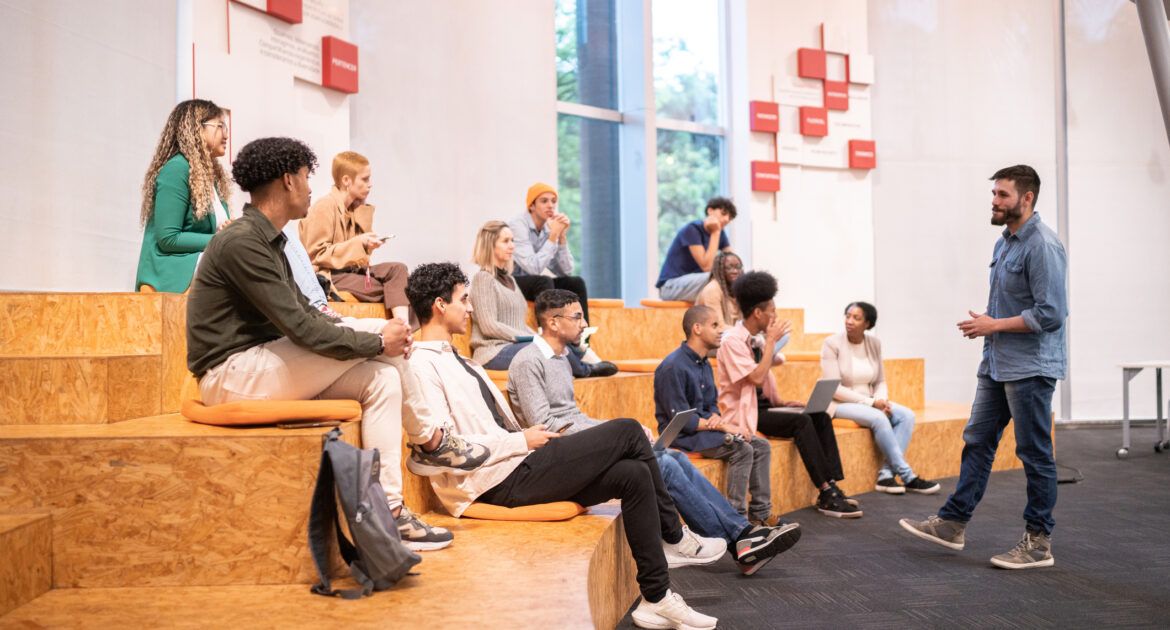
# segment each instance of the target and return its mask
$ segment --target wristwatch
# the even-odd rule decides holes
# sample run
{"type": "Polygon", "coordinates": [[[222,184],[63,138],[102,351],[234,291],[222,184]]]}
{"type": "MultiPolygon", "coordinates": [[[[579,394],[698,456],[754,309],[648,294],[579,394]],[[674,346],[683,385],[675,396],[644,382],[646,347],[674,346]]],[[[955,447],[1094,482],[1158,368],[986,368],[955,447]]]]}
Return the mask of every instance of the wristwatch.
{"type": "Polygon", "coordinates": [[[380,343],[380,347],[379,354],[383,354],[385,350],[385,342],[383,334],[380,332],[374,334],[376,334],[378,338],[380,343]]]}

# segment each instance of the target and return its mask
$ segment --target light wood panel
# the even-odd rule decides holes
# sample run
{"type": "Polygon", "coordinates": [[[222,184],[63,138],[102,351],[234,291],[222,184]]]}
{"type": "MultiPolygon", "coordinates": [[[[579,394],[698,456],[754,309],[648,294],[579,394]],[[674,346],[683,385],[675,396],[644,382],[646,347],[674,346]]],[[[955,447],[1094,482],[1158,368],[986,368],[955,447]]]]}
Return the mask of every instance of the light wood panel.
{"type": "MultiPolygon", "coordinates": [[[[310,497],[319,461],[323,429],[228,429],[196,425],[173,415],[102,425],[11,427],[0,440],[0,469],[15,473],[16,483],[0,486],[0,511],[40,509],[53,513],[53,587],[106,587],[126,585],[129,575],[137,586],[308,582],[314,574],[304,538],[310,497]]],[[[344,428],[347,439],[356,440],[358,423],[348,423],[344,428]]]]}
{"type": "Polygon", "coordinates": [[[162,380],[164,375],[163,358],[159,355],[111,357],[108,360],[107,375],[107,403],[106,418],[110,423],[160,414],[163,387],[162,380]]]}
{"type": "Polygon", "coordinates": [[[0,293],[0,355],[21,356],[54,356],[141,354],[159,354],[161,350],[161,333],[160,329],[162,294],[116,293],[0,293]]]}
{"type": "Polygon", "coordinates": [[[574,383],[574,393],[579,408],[590,417],[609,420],[614,418],[631,417],[649,427],[655,427],[653,393],[653,373],[626,373],[622,372],[610,377],[581,379],[576,379],[574,383]]]}
{"type": "Polygon", "coordinates": [[[330,302],[329,306],[341,315],[358,318],[380,318],[385,319],[387,315],[384,303],[339,302],[330,302]]]}
{"type": "Polygon", "coordinates": [[[174,413],[180,410],[182,402],[181,392],[184,383],[190,376],[187,365],[186,308],[186,295],[163,294],[162,311],[162,376],[160,409],[158,413],[174,413]]]}
{"type": "Polygon", "coordinates": [[[590,313],[591,318],[590,325],[597,326],[599,331],[590,338],[590,345],[602,359],[635,359],[662,358],[677,348],[684,338],[681,324],[686,308],[622,308],[618,309],[599,309],[590,313]]]}
{"type": "MultiPolygon", "coordinates": [[[[74,627],[81,621],[91,627],[267,627],[294,628],[320,626],[401,627],[425,629],[470,628],[612,628],[634,601],[633,569],[615,507],[598,505],[585,515],[560,523],[514,523],[454,519],[426,514],[427,522],[452,529],[456,542],[444,551],[423,553],[423,563],[393,588],[356,601],[312,595],[304,584],[80,589],[56,589],[7,615],[0,625],[19,627],[74,627]]],[[[339,586],[353,585],[344,579],[339,586]]]]}
{"type": "MultiPolygon", "coordinates": [[[[52,543],[51,520],[48,514],[0,514],[0,547],[4,558],[0,565],[0,617],[48,591],[51,587],[52,573],[52,543]]],[[[0,618],[0,626],[8,623],[0,618]]]]}
{"type": "Polygon", "coordinates": [[[148,355],[100,357],[94,356],[0,357],[0,424],[52,424],[103,423],[154,414],[159,412],[161,355],[148,355]]]}
{"type": "MultiPolygon", "coordinates": [[[[924,401],[924,363],[922,359],[885,359],[883,363],[891,398],[904,405],[913,408],[923,407],[924,401]]],[[[789,361],[780,366],[773,367],[773,373],[776,377],[779,393],[782,398],[793,400],[807,400],[821,374],[820,361],[800,360],[802,361],[789,361]]]]}

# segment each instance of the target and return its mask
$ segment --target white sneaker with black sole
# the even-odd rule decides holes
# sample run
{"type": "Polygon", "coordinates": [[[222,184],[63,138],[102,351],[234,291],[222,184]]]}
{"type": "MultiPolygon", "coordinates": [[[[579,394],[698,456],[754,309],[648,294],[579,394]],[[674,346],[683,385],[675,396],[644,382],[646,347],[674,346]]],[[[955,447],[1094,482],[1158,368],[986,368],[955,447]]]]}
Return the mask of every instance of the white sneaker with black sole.
{"type": "Polygon", "coordinates": [[[429,525],[424,522],[408,508],[403,505],[399,514],[395,519],[404,546],[414,551],[430,551],[442,549],[450,545],[453,541],[453,534],[445,528],[429,525]]]}
{"type": "Polygon", "coordinates": [[[686,566],[711,564],[721,558],[727,552],[727,542],[721,538],[706,538],[696,534],[684,525],[682,529],[683,534],[681,541],[673,544],[663,541],[663,548],[669,568],[676,568],[686,566]]]}
{"type": "Polygon", "coordinates": [[[635,627],[658,630],[674,629],[679,630],[711,630],[716,628],[718,622],[716,618],[700,613],[687,605],[681,596],[667,589],[666,595],[659,602],[653,603],[643,598],[632,614],[635,627]]]}

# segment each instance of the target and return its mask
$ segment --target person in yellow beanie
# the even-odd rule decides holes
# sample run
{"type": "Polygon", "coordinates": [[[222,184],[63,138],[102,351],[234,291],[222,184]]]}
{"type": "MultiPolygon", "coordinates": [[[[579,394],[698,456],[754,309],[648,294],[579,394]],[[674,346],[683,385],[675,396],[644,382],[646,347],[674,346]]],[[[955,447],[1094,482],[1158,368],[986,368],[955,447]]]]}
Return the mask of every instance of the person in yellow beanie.
{"type": "Polygon", "coordinates": [[[574,260],[567,241],[567,234],[572,224],[568,216],[557,211],[558,196],[555,188],[547,184],[538,182],[528,188],[525,201],[527,211],[510,220],[508,224],[513,234],[515,245],[513,274],[522,293],[528,301],[535,301],[537,295],[547,289],[557,288],[569,290],[578,296],[586,319],[588,319],[587,290],[585,280],[573,274],[574,260]]]}

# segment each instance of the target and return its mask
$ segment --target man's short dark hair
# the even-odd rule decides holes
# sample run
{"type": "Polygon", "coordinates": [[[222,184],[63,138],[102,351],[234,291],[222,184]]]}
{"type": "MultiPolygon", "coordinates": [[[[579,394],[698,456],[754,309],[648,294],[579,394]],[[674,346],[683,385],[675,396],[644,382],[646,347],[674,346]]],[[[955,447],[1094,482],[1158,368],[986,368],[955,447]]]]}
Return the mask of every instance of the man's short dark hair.
{"type": "Polygon", "coordinates": [[[737,215],[737,210],[735,205],[729,198],[717,196],[708,200],[706,207],[707,210],[716,209],[722,210],[728,214],[731,219],[735,219],[737,215]]]}
{"type": "Polygon", "coordinates": [[[732,288],[736,301],[744,318],[749,317],[756,308],[773,300],[778,290],[777,281],[770,273],[762,271],[752,271],[745,273],[736,280],[732,288]]]}
{"type": "Polygon", "coordinates": [[[417,267],[408,277],[406,292],[411,308],[415,313],[420,324],[426,324],[432,319],[433,313],[432,307],[436,299],[441,298],[447,302],[451,302],[455,286],[459,284],[468,285],[468,278],[457,264],[449,262],[425,263],[417,267]]]}
{"type": "Polygon", "coordinates": [[[579,297],[574,293],[570,291],[562,289],[548,289],[538,294],[535,301],[535,313],[537,321],[543,326],[547,324],[546,315],[551,311],[562,308],[571,304],[579,301],[579,297]]]}
{"type": "Polygon", "coordinates": [[[867,330],[872,329],[876,326],[878,314],[875,306],[867,302],[861,301],[855,301],[847,305],[843,313],[847,315],[850,310],[855,307],[859,308],[862,312],[867,324],[867,330]]]}
{"type": "Polygon", "coordinates": [[[282,137],[269,137],[255,140],[245,145],[238,153],[232,167],[232,177],[244,192],[250,192],[286,174],[295,174],[303,167],[307,167],[310,173],[314,172],[318,163],[314,152],[305,144],[295,139],[282,137]]]}
{"type": "Polygon", "coordinates": [[[1021,199],[1029,191],[1033,193],[1032,208],[1036,207],[1041,185],[1041,181],[1037,172],[1031,166],[1021,164],[1000,169],[988,179],[993,182],[1001,179],[1012,181],[1021,199]]]}
{"type": "Polygon", "coordinates": [[[684,314],[682,325],[686,339],[690,339],[693,333],[693,329],[696,324],[704,324],[715,317],[715,311],[711,308],[705,305],[698,304],[687,309],[684,314]]]}

